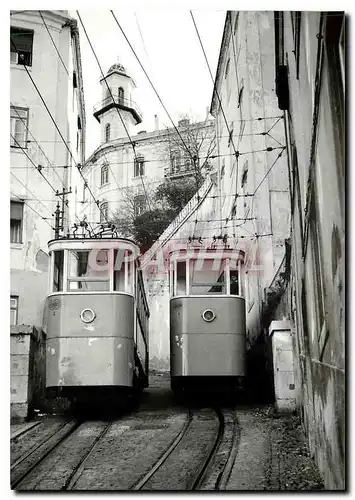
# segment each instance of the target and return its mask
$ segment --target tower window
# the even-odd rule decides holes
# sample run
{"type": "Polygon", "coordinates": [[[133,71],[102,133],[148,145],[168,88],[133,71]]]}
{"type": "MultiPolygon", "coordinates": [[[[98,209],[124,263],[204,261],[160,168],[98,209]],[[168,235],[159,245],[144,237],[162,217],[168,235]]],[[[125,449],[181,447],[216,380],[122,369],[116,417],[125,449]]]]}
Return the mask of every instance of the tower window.
{"type": "Polygon", "coordinates": [[[110,124],[108,124],[110,123],[106,124],[105,129],[105,142],[111,141],[110,140],[110,124]]]}
{"type": "Polygon", "coordinates": [[[142,156],[135,158],[134,165],[134,177],[144,176],[145,171],[144,162],[145,164],[144,157],[142,156]]]}
{"type": "Polygon", "coordinates": [[[11,147],[23,148],[27,147],[27,140],[28,118],[28,109],[24,108],[15,107],[11,106],[10,111],[10,143],[11,147]]]}
{"type": "Polygon", "coordinates": [[[101,185],[108,183],[108,171],[109,167],[108,164],[104,164],[101,168],[101,185]]]}
{"type": "Polygon", "coordinates": [[[10,27],[10,61],[15,64],[28,66],[32,66],[33,37],[34,33],[33,30],[29,30],[22,28],[10,27]]]}
{"type": "Polygon", "coordinates": [[[108,216],[108,202],[105,201],[101,203],[100,208],[100,222],[104,222],[107,220],[108,216]]]}
{"type": "Polygon", "coordinates": [[[23,215],[23,202],[10,201],[10,239],[11,243],[22,243],[22,237],[23,215]]]}
{"type": "Polygon", "coordinates": [[[119,87],[118,92],[118,100],[119,104],[123,104],[124,102],[124,89],[121,87],[119,87]]]}

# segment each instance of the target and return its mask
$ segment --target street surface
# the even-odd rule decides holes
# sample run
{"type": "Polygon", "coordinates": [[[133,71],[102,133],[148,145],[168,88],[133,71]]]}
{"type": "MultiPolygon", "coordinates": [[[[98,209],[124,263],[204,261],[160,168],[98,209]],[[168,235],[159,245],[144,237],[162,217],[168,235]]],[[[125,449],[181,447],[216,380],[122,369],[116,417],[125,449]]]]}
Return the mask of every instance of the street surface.
{"type": "Polygon", "coordinates": [[[246,490],[250,491],[277,490],[322,490],[323,486],[318,472],[309,454],[307,444],[297,416],[276,416],[272,407],[241,404],[232,407],[195,403],[183,404],[175,402],[170,391],[170,382],[167,374],[155,373],[150,376],[150,387],[145,390],[137,407],[120,415],[101,417],[87,415],[83,418],[67,414],[37,418],[36,423],[16,425],[11,427],[11,488],[18,490],[146,490],[150,491],[207,490],[246,490]]]}

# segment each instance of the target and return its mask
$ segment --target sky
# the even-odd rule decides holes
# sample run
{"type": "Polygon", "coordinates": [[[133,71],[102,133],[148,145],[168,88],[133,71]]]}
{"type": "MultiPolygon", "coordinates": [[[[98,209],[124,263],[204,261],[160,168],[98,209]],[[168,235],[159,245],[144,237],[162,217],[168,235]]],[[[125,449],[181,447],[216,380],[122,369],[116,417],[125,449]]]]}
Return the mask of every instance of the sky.
{"type": "MultiPolygon", "coordinates": [[[[120,6],[114,9],[115,15],[156,89],[175,124],[183,114],[189,114],[194,121],[204,120],[211,103],[213,84],[188,7],[178,8],[130,8],[120,6]]],[[[110,66],[118,61],[125,67],[128,74],[133,77],[137,87],[133,98],[143,114],[143,122],[136,127],[135,133],[141,130],[154,131],[154,115],[158,114],[160,126],[173,126],[112,15],[108,9],[94,10],[80,9],[79,14],[105,74],[110,66]]],[[[101,100],[100,70],[79,20],[78,20],[82,61],[87,124],[86,158],[88,157],[100,143],[100,125],[93,116],[93,106],[101,100]]],[[[226,10],[218,10],[217,4],[215,8],[192,10],[213,75],[215,76],[223,32],[226,10]]],[[[70,15],[77,18],[76,11],[70,11],[70,15]]]]}

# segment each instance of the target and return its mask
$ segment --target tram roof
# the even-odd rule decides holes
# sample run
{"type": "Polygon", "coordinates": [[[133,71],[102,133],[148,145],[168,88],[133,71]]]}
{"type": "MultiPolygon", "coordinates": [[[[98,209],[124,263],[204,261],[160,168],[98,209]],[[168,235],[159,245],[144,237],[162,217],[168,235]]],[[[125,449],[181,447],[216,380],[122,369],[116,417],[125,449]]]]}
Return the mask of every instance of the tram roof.
{"type": "MultiPolygon", "coordinates": [[[[135,242],[131,240],[126,238],[114,237],[103,237],[101,238],[63,238],[50,240],[48,243],[48,248],[52,250],[69,249],[83,250],[88,249],[108,249],[123,248],[127,249],[131,248],[139,251],[139,248],[135,242]]],[[[137,252],[137,257],[139,254],[137,252]]]]}

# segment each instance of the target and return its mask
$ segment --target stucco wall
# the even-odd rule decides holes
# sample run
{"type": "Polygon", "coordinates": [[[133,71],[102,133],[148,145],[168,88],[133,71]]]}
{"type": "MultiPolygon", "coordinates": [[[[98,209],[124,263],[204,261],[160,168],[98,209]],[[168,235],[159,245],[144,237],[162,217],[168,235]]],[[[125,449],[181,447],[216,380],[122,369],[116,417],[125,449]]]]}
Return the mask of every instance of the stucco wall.
{"type": "MultiPolygon", "coordinates": [[[[341,489],[345,486],[345,328],[344,319],[345,297],[345,249],[344,200],[345,186],[343,174],[344,167],[338,141],[344,132],[345,123],[336,124],[330,117],[338,105],[338,111],[343,104],[334,102],[334,91],[342,95],[343,85],[340,72],[334,73],[326,49],[331,40],[325,30],[319,39],[320,13],[302,12],[299,66],[299,79],[296,75],[296,62],[293,51],[294,41],[290,13],[285,14],[285,50],[288,55],[290,94],[290,118],[288,124],[292,140],[297,152],[299,179],[299,190],[296,183],[292,249],[292,285],[293,315],[296,327],[297,341],[296,347],[298,363],[297,372],[301,388],[299,401],[312,452],[323,475],[326,488],[341,489]],[[301,228],[305,226],[305,209],[310,180],[310,153],[313,123],[317,123],[317,139],[315,147],[315,173],[314,180],[316,213],[311,214],[313,224],[309,228],[307,244],[303,249],[301,228]],[[318,40],[325,41],[325,47],[321,79],[318,120],[314,121],[315,90],[318,40]],[[318,248],[320,259],[315,259],[314,248],[318,248]],[[321,300],[324,305],[324,318],[322,312],[321,300]],[[339,81],[334,81],[336,75],[339,81]]],[[[324,27],[335,18],[325,16],[324,27]]],[[[335,28],[329,24],[330,36],[334,38],[335,28]]]]}

